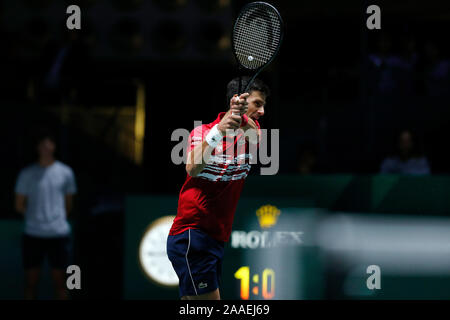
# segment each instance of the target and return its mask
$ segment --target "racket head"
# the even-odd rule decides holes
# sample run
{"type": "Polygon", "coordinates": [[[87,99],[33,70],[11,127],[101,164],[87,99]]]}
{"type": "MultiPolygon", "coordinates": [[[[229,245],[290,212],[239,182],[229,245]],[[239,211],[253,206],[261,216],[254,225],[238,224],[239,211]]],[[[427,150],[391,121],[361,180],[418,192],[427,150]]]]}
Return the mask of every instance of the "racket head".
{"type": "Polygon", "coordinates": [[[258,71],[270,63],[276,56],[280,48],[283,37],[283,31],[284,25],[281,16],[275,7],[265,2],[253,2],[246,5],[240,12],[238,17],[235,22],[232,33],[232,47],[235,58],[241,67],[253,71],[258,71]]]}

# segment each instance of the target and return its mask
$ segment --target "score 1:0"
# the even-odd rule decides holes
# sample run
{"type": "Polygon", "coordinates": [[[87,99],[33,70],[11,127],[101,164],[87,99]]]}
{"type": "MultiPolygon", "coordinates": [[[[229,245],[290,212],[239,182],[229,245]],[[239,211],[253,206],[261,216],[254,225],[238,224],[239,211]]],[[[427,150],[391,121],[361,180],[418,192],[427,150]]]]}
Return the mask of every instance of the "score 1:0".
{"type": "MultiPolygon", "coordinates": [[[[273,269],[267,268],[263,270],[262,277],[262,297],[265,299],[272,299],[275,294],[275,273],[273,269]],[[268,279],[270,276],[270,292],[268,289],[268,279]]],[[[235,271],[234,277],[240,280],[240,284],[241,288],[240,293],[241,299],[245,300],[249,300],[250,290],[250,270],[249,266],[244,266],[235,271]]],[[[253,282],[258,283],[259,281],[259,275],[254,275],[253,282]]],[[[258,287],[254,287],[253,292],[256,296],[258,293],[258,287]]]]}

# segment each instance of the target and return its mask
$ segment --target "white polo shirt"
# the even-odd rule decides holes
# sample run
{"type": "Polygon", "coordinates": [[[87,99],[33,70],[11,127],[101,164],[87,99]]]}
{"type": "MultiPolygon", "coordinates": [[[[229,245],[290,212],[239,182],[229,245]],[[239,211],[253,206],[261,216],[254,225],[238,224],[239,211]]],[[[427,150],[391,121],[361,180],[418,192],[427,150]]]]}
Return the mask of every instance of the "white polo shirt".
{"type": "Polygon", "coordinates": [[[27,196],[25,219],[25,234],[40,237],[49,237],[64,236],[69,234],[71,230],[67,218],[65,204],[65,195],[70,194],[75,194],[77,190],[75,179],[72,169],[68,166],[59,161],[55,161],[53,164],[47,167],[43,167],[38,164],[34,164],[27,167],[22,170],[19,175],[16,183],[15,192],[27,196]]]}

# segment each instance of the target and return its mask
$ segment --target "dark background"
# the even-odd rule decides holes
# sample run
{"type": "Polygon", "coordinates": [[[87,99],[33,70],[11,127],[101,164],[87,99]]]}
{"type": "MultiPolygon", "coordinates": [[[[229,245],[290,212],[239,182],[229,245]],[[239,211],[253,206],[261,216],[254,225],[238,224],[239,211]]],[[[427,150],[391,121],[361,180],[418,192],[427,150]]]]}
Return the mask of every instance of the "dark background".
{"type": "MultiPolygon", "coordinates": [[[[2,111],[0,130],[2,135],[0,219],[21,219],[13,210],[14,186],[18,171],[34,160],[32,138],[37,126],[50,126],[58,136],[58,158],[75,169],[79,191],[73,218],[76,241],[75,259],[87,270],[87,289],[82,293],[89,297],[121,297],[120,284],[105,290],[111,276],[120,274],[123,212],[123,198],[130,193],[177,194],[185,178],[184,166],[171,163],[170,153],[175,143],[170,141],[171,133],[178,128],[193,129],[194,121],[213,122],[218,112],[226,110],[225,91],[227,82],[239,74],[228,43],[233,22],[239,10],[248,1],[149,1],[64,1],[13,0],[0,3],[0,30],[4,45],[0,51],[1,67],[0,100],[2,111]],[[92,133],[83,129],[83,118],[76,118],[74,114],[86,115],[95,108],[118,108],[136,104],[136,80],[145,85],[145,134],[142,163],[133,162],[111,144],[106,143],[107,137],[123,134],[115,112],[103,117],[92,133]],[[82,30],[67,31],[65,8],[70,4],[79,4],[82,12],[82,30]],[[114,268],[102,269],[103,257],[98,255],[97,248],[104,248],[106,242],[110,251],[104,251],[114,268]],[[62,105],[71,106],[68,115],[63,121],[62,105]]],[[[377,174],[382,159],[393,151],[396,133],[402,128],[411,128],[418,134],[420,143],[431,164],[432,174],[449,174],[447,145],[449,130],[450,69],[439,81],[432,78],[431,71],[437,62],[449,61],[450,55],[447,32],[450,28],[450,8],[446,1],[312,1],[271,1],[279,10],[285,21],[285,37],[279,56],[260,77],[271,86],[272,94],[268,101],[262,127],[280,129],[280,174],[296,174],[300,151],[308,149],[316,155],[315,174],[332,173],[377,174]],[[379,52],[381,39],[389,39],[391,46],[385,50],[387,55],[406,60],[414,54],[417,58],[415,65],[408,70],[376,68],[369,60],[369,55],[379,52]],[[365,25],[368,15],[364,12],[370,3],[381,6],[382,30],[368,30],[365,25]],[[390,86],[382,88],[386,71],[390,76],[390,86]]]]}

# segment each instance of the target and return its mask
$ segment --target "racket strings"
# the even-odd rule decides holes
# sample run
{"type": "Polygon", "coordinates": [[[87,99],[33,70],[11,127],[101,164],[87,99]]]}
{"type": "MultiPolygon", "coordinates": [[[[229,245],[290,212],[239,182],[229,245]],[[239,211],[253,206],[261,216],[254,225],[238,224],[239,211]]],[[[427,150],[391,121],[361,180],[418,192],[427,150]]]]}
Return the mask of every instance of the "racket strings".
{"type": "Polygon", "coordinates": [[[241,59],[251,67],[256,68],[263,64],[267,63],[276,49],[276,43],[274,48],[272,32],[272,28],[267,25],[267,16],[246,13],[248,14],[243,16],[245,22],[244,22],[236,33],[238,38],[237,44],[241,44],[236,49],[241,59]]]}
{"type": "Polygon", "coordinates": [[[239,18],[235,26],[233,37],[234,49],[237,57],[240,63],[247,68],[252,69],[257,69],[269,62],[277,51],[281,40],[281,22],[277,13],[268,6],[254,6],[247,9],[239,18]]]}

